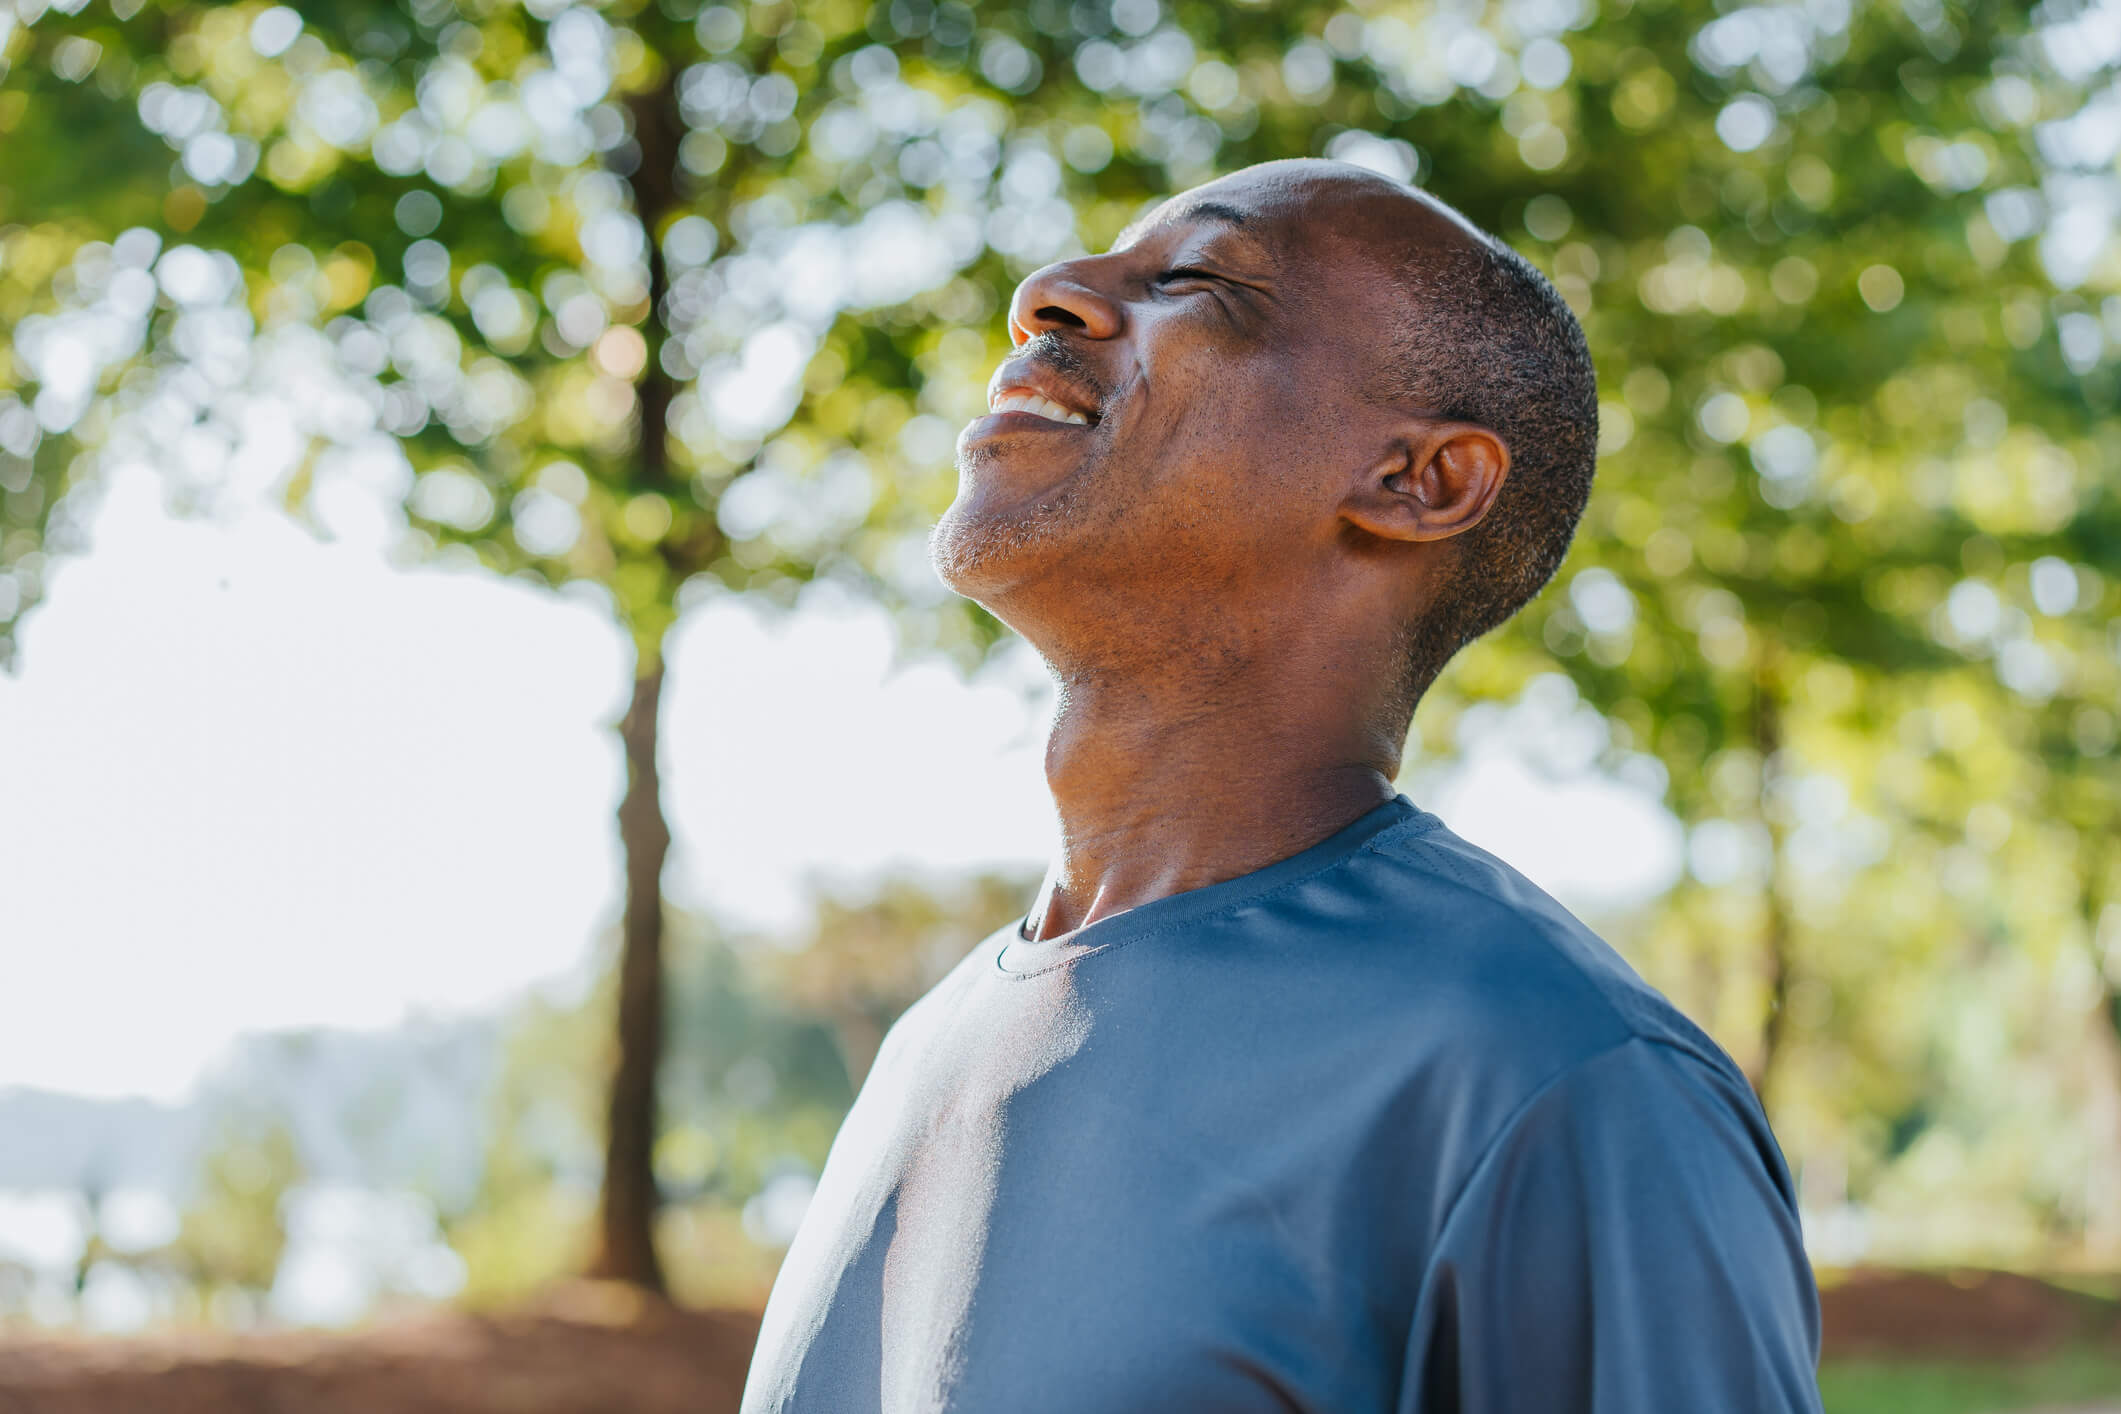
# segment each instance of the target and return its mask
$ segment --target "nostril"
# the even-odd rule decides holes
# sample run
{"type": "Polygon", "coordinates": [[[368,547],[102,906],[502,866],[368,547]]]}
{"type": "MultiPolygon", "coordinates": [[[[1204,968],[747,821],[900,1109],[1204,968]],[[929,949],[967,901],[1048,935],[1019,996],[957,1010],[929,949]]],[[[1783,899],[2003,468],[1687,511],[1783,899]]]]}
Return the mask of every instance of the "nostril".
{"type": "Polygon", "coordinates": [[[1039,321],[1058,324],[1074,328],[1083,328],[1087,325],[1083,319],[1065,308],[1055,305],[1050,305],[1039,308],[1034,315],[1039,321]]]}

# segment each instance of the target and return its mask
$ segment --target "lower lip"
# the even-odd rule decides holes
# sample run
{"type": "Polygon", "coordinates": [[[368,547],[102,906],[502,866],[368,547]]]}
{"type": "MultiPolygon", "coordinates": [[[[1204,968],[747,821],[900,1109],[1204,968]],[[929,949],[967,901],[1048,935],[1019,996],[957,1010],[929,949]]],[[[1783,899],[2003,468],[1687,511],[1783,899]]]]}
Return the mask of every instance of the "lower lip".
{"type": "Polygon", "coordinates": [[[1087,432],[1091,425],[1061,422],[1018,409],[980,416],[968,424],[961,436],[961,440],[968,443],[1007,433],[1026,432],[1087,432]]]}

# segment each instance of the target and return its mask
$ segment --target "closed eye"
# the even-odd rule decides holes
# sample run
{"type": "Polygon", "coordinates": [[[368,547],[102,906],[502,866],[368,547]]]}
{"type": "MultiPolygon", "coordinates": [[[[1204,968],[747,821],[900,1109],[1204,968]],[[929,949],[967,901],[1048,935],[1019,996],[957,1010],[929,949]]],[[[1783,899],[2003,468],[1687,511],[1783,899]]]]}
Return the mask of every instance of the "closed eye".
{"type": "Polygon", "coordinates": [[[1219,278],[1210,272],[1199,268],[1181,267],[1162,272],[1157,278],[1158,283],[1172,283],[1187,280],[1213,280],[1219,278]]]}

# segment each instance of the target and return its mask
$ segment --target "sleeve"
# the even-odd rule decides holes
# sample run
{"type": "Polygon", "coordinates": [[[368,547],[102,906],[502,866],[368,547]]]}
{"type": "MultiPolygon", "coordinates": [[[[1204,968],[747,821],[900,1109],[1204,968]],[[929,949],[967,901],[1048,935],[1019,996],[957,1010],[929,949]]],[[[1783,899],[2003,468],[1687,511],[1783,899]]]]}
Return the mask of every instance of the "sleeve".
{"type": "Polygon", "coordinates": [[[1671,1045],[1637,1037],[1576,1066],[1527,1102],[1485,1152],[1446,1218],[1420,1291],[1398,1414],[1817,1414],[1818,1303],[1786,1169],[1750,1090],[1736,1073],[1671,1045]]]}

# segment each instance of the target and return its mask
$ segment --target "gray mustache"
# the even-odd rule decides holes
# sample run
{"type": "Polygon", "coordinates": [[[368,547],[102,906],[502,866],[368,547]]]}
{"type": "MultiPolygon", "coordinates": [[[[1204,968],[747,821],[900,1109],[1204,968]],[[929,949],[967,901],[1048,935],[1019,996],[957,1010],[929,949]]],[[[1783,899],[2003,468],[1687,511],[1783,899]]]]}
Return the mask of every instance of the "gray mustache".
{"type": "Polygon", "coordinates": [[[1049,366],[1069,381],[1095,394],[1101,407],[1105,400],[1107,391],[1089,361],[1078,348],[1057,332],[1047,331],[1034,336],[1016,351],[1015,358],[1026,358],[1049,366]]]}

